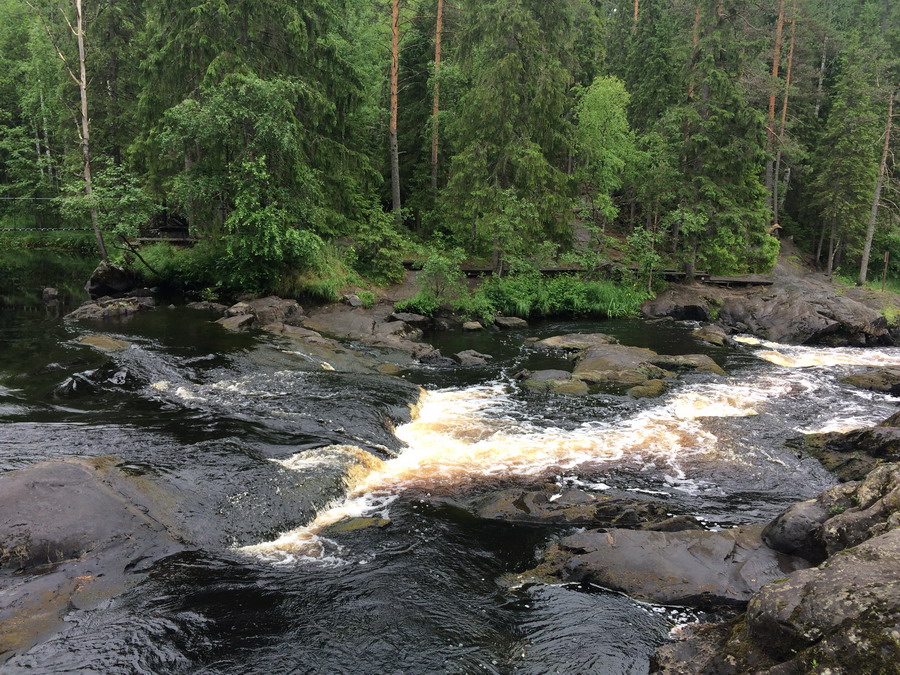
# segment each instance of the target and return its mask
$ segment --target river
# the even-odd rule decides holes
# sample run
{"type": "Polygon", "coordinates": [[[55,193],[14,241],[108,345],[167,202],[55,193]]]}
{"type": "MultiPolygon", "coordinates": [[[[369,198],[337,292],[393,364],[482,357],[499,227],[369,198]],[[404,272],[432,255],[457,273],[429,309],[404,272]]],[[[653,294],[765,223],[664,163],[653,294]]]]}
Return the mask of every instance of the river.
{"type": "Polygon", "coordinates": [[[0,666],[5,672],[202,673],[647,673],[650,654],[684,624],[708,617],[684,608],[648,605],[600,588],[575,585],[510,586],[510,575],[533,567],[541,551],[561,530],[519,527],[477,519],[460,506],[468,497],[512,485],[549,482],[594,491],[620,491],[666,500],[673,513],[693,514],[711,529],[767,521],[790,503],[816,495],[836,481],[813,460],[798,458],[783,442],[804,432],[848,429],[879,422],[895,411],[898,400],[846,387],[838,379],[867,365],[900,364],[900,351],[787,347],[748,340],[740,349],[716,349],[692,339],[689,326],[635,320],[541,323],[525,331],[433,334],[426,338],[447,353],[472,348],[495,356],[489,367],[448,369],[410,368],[397,377],[333,372],[299,356],[286,339],[259,332],[229,333],[198,311],[161,308],[112,325],[74,324],[43,308],[0,312],[0,473],[45,460],[78,456],[119,458],[122,469],[156,482],[176,496],[177,519],[191,540],[190,550],[153,563],[126,591],[89,610],[71,609],[65,630],[0,666]],[[726,369],[728,378],[697,374],[680,381],[663,398],[637,401],[611,392],[576,398],[523,391],[511,376],[522,368],[571,367],[562,355],[537,353],[524,345],[525,337],[603,331],[625,343],[669,354],[706,353],[726,369]],[[76,341],[96,331],[129,342],[129,348],[108,355],[76,341]],[[335,522],[357,516],[377,518],[378,527],[329,531],[335,522]],[[73,395],[54,395],[63,382],[73,395]]]}

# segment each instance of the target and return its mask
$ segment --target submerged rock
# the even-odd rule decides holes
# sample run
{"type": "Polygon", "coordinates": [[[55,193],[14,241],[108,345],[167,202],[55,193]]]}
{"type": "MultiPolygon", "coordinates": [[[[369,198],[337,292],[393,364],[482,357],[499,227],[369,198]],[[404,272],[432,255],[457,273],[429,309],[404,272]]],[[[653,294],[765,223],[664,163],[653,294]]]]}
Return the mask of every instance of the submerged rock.
{"type": "Polygon", "coordinates": [[[114,352],[121,351],[128,348],[131,343],[110,336],[97,334],[83,335],[76,339],[76,342],[90,346],[104,352],[114,352]]]}
{"type": "MultiPolygon", "coordinates": [[[[572,488],[564,488],[554,484],[547,484],[537,488],[510,488],[472,499],[464,504],[465,508],[481,518],[520,524],[540,525],[589,526],[614,526],[622,528],[633,528],[648,527],[671,520],[666,503],[656,500],[604,493],[591,493],[572,488]]],[[[686,529],[692,526],[688,520],[680,524],[686,529]]],[[[700,527],[694,520],[693,526],[700,527]]]]}
{"type": "Polygon", "coordinates": [[[480,331],[484,329],[481,323],[476,321],[468,321],[461,324],[464,331],[471,332],[480,331]]]}

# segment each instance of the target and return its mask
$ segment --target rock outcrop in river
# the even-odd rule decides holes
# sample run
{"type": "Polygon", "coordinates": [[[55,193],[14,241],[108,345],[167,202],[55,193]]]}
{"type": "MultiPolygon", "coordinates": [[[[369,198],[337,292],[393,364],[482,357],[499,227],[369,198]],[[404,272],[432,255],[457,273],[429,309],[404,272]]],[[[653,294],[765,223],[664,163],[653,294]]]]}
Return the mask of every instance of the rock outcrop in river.
{"type": "Polygon", "coordinates": [[[771,548],[785,554],[802,556],[818,566],[796,571],[766,585],[750,597],[746,613],[723,625],[699,627],[684,641],[663,647],[656,653],[654,672],[669,675],[684,675],[757,673],[772,675],[795,673],[894,673],[900,660],[900,525],[900,464],[882,464],[861,481],[842,484],[811,500],[790,507],[765,528],[761,537],[771,548]]]}
{"type": "Polygon", "coordinates": [[[791,344],[825,344],[835,346],[851,345],[856,346],[891,344],[887,321],[882,314],[860,302],[837,292],[834,285],[822,275],[810,273],[783,256],[772,272],[772,286],[745,288],[720,288],[702,285],[673,285],[641,308],[644,316],[649,318],[670,317],[683,320],[715,321],[734,332],[752,334],[776,342],[791,344]]]}
{"type": "Polygon", "coordinates": [[[579,334],[552,337],[530,342],[531,347],[540,351],[558,351],[567,353],[576,362],[571,373],[557,369],[531,372],[523,371],[516,375],[528,389],[571,395],[587,395],[590,391],[589,387],[602,388],[625,392],[633,398],[649,398],[662,395],[668,388],[668,380],[685,373],[701,372],[724,376],[725,372],[711,357],[701,354],[671,356],[659,354],[649,349],[617,344],[617,339],[602,333],[579,334]]]}

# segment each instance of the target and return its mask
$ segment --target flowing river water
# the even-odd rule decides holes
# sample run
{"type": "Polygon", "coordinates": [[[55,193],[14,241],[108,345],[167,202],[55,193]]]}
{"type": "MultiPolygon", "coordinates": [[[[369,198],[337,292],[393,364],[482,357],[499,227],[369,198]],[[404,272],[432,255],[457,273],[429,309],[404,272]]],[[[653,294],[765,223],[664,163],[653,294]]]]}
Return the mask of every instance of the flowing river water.
{"type": "Polygon", "coordinates": [[[123,469],[164,487],[192,549],[155,562],[123,592],[97,607],[68,613],[66,630],[0,665],[1,672],[206,673],[647,673],[650,654],[684,624],[704,617],[684,608],[651,606],[603,589],[569,584],[513,587],[504,580],[536,565],[540,551],[562,531],[548,527],[522,527],[475,518],[462,506],[467,498],[501,488],[547,482],[599,492],[614,491],[666,500],[673,513],[693,514],[711,529],[767,521],[790,503],[813,496],[835,482],[814,460],[799,458],[783,442],[806,432],[850,429],[879,422],[895,411],[898,400],[841,385],[840,377],[871,365],[900,365],[900,350],[791,347],[747,339],[739,349],[714,349],[691,338],[689,326],[635,320],[539,324],[526,331],[427,335],[446,354],[471,347],[496,357],[486,368],[442,369],[410,367],[398,377],[337,372],[300,356],[287,339],[262,333],[228,333],[200,312],[162,308],[113,325],[73,325],[44,310],[4,311],[0,321],[0,473],[52,458],[115,456],[123,469]],[[707,353],[729,374],[687,376],[659,399],[637,401],[613,392],[577,398],[524,391],[511,376],[521,368],[572,368],[564,355],[534,352],[524,339],[572,332],[607,332],[625,343],[669,354],[707,353]],[[97,331],[127,341],[130,347],[109,355],[78,343],[77,338],[97,331]],[[367,517],[379,526],[334,529],[348,518],[367,517]],[[53,395],[64,382],[71,396],[53,395]]]}

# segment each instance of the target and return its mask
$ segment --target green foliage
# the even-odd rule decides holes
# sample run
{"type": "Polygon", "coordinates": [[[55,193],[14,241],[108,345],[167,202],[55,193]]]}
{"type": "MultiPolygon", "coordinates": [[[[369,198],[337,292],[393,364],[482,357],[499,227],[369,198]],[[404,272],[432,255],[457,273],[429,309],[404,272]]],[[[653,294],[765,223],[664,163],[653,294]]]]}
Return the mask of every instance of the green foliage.
{"type": "Polygon", "coordinates": [[[375,294],[371,291],[366,290],[362,290],[357,293],[357,295],[365,308],[371,308],[375,305],[377,298],[375,294]]]}
{"type": "Polygon", "coordinates": [[[431,248],[416,278],[420,289],[411,299],[395,304],[398,311],[413,312],[427,316],[432,316],[442,307],[458,306],[467,299],[468,291],[460,266],[465,256],[461,249],[456,248],[445,251],[431,248]]]}
{"type": "Polygon", "coordinates": [[[71,223],[89,223],[89,215],[92,208],[97,209],[97,222],[101,231],[131,237],[136,236],[141,226],[145,224],[160,211],[152,196],[141,184],[138,178],[131,172],[120,166],[109,164],[97,170],[94,175],[92,194],[90,199],[83,194],[84,183],[74,183],[69,186],[73,191],[71,195],[60,199],[60,214],[71,223]]]}
{"type": "Polygon", "coordinates": [[[303,269],[288,270],[276,282],[272,291],[279,296],[321,302],[337,302],[347,287],[361,285],[361,280],[353,268],[346,252],[330,244],[324,244],[310,267],[303,269]]]}
{"type": "Polygon", "coordinates": [[[464,294],[466,290],[465,277],[460,268],[465,256],[464,252],[458,247],[447,251],[431,250],[416,278],[422,291],[421,292],[439,301],[448,303],[464,294]]]}
{"type": "Polygon", "coordinates": [[[200,242],[189,248],[180,248],[165,242],[160,242],[144,247],[140,250],[141,255],[155,271],[154,273],[134,257],[127,257],[127,264],[136,273],[142,277],[147,285],[155,285],[182,290],[195,290],[225,286],[223,279],[223,250],[206,242],[200,242]]]}
{"type": "Polygon", "coordinates": [[[353,237],[353,252],[356,261],[354,267],[362,274],[377,283],[388,284],[401,283],[405,278],[406,273],[403,263],[403,253],[410,245],[404,233],[398,231],[393,215],[382,210],[378,204],[372,203],[365,211],[353,237]]]}
{"type": "Polygon", "coordinates": [[[653,271],[660,263],[661,255],[656,251],[661,239],[659,234],[644,228],[637,228],[626,239],[628,259],[638,267],[638,278],[646,286],[649,294],[652,286],[652,277],[653,271]]]}
{"type": "Polygon", "coordinates": [[[275,187],[266,168],[265,156],[253,161],[245,161],[242,165],[241,177],[235,199],[235,207],[225,222],[226,238],[226,285],[252,291],[265,291],[271,289],[280,277],[289,271],[311,267],[319,256],[323,243],[319,236],[307,230],[299,229],[299,224],[284,205],[285,199],[283,192],[275,187]]]}
{"type": "Polygon", "coordinates": [[[598,77],[584,92],[579,101],[575,112],[578,124],[575,130],[576,145],[579,161],[576,178],[582,186],[582,191],[590,195],[593,213],[610,222],[618,215],[618,209],[614,204],[611,194],[621,187],[626,166],[635,159],[635,143],[626,115],[629,96],[623,81],[610,77],[598,77]]]}
{"type": "Polygon", "coordinates": [[[441,302],[434,296],[426,292],[419,292],[410,299],[396,303],[394,308],[399,312],[408,312],[420,314],[424,316],[434,316],[437,311],[441,308],[441,302]]]}
{"type": "Polygon", "coordinates": [[[641,303],[651,296],[636,288],[607,281],[590,281],[581,279],[573,275],[564,275],[553,277],[542,277],[536,274],[524,274],[510,277],[492,277],[486,280],[479,291],[496,310],[505,315],[524,317],[564,315],[577,316],[623,317],[636,315],[641,303]]]}

